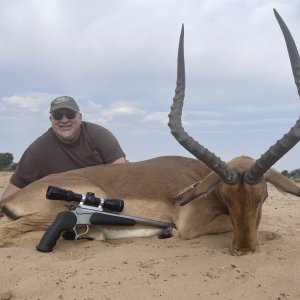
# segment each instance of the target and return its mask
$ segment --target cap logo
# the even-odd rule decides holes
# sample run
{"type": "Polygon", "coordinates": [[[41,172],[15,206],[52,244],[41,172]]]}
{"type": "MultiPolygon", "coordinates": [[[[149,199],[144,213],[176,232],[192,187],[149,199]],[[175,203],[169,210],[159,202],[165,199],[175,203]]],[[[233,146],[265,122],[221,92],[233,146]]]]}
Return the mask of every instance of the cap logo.
{"type": "Polygon", "coordinates": [[[79,108],[76,102],[72,97],[66,96],[62,96],[55,99],[51,102],[50,108],[50,112],[52,112],[60,108],[67,108],[77,112],[79,112],[79,108]]]}
{"type": "Polygon", "coordinates": [[[58,98],[58,100],[57,98],[55,102],[58,103],[63,103],[68,102],[71,100],[64,98],[58,98]]]}

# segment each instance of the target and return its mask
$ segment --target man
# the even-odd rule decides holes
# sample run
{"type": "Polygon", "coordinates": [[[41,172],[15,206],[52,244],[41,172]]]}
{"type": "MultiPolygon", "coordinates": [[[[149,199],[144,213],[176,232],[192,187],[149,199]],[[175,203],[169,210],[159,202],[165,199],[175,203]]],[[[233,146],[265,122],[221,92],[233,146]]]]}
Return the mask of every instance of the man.
{"type": "Polygon", "coordinates": [[[73,98],[68,96],[63,96],[55,99],[51,102],[50,109],[50,114],[51,128],[45,133],[34,141],[26,150],[22,156],[17,168],[10,180],[10,182],[4,191],[0,200],[13,194],[20,189],[37,180],[50,174],[101,164],[122,163],[126,162],[124,153],[117,140],[112,133],[103,127],[89,122],[82,121],[82,115],[77,104],[73,98]]]}

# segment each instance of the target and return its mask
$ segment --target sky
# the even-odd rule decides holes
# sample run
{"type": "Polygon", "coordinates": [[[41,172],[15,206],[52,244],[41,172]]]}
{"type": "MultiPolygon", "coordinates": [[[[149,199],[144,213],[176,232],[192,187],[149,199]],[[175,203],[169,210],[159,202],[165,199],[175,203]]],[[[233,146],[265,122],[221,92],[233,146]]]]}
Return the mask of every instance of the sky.
{"type": "MultiPolygon", "coordinates": [[[[273,7],[277,10],[288,26],[300,48],[300,8],[298,0],[183,0],[108,0],[12,0],[0,2],[0,153],[11,152],[16,163],[26,148],[50,127],[49,114],[49,103],[56,97],[66,95],[74,97],[79,105],[85,121],[95,122],[107,128],[117,137],[129,161],[137,161],[165,155],[178,155],[192,157],[173,137],[167,124],[169,111],[175,91],[178,42],[182,23],[185,27],[186,94],[182,119],[185,130],[196,140],[225,161],[241,155],[247,155],[257,159],[292,127],[299,117],[300,105],[283,36],[273,13],[273,7]]],[[[279,171],[300,168],[300,142],[273,166],[279,171]]]]}

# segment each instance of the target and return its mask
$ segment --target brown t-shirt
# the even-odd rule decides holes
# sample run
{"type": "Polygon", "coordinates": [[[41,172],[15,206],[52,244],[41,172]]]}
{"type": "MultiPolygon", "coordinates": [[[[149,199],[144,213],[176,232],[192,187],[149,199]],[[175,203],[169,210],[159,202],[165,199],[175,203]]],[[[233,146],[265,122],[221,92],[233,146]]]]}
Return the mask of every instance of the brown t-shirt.
{"type": "Polygon", "coordinates": [[[13,185],[22,188],[35,181],[50,174],[101,164],[109,164],[125,155],[114,135],[110,131],[99,125],[87,122],[82,122],[80,137],[77,141],[71,144],[64,144],[57,138],[52,128],[37,139],[28,147],[22,156],[17,168],[10,180],[13,185]]]}

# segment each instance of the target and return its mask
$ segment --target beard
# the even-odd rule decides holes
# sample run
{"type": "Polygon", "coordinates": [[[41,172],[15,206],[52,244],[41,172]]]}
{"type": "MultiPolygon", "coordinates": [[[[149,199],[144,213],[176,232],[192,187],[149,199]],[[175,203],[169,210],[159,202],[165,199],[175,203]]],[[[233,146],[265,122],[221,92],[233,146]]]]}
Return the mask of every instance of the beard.
{"type": "Polygon", "coordinates": [[[58,129],[58,134],[62,137],[67,139],[71,137],[72,137],[73,133],[74,135],[74,130],[73,128],[71,129],[66,130],[58,129]]]}
{"type": "Polygon", "coordinates": [[[75,128],[73,124],[72,125],[68,125],[60,126],[57,127],[57,134],[60,138],[62,141],[67,142],[71,142],[75,139],[76,140],[78,136],[76,132],[76,126],[75,128]]]}

